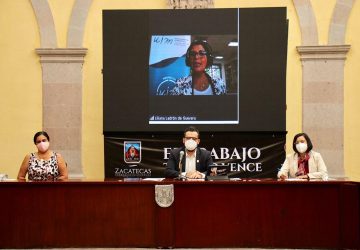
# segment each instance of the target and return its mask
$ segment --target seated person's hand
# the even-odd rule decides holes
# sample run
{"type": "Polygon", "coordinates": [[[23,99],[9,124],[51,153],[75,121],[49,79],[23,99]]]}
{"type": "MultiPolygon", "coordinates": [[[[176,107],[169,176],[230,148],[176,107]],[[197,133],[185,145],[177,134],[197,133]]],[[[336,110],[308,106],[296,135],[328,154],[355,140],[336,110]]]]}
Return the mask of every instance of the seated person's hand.
{"type": "Polygon", "coordinates": [[[192,171],[190,172],[186,172],[186,177],[192,179],[198,179],[203,178],[202,172],[201,174],[199,171],[192,171]]]}
{"type": "Polygon", "coordinates": [[[300,175],[295,178],[299,179],[309,179],[309,176],[307,175],[300,175]]]}
{"type": "Polygon", "coordinates": [[[282,180],[288,179],[287,178],[287,176],[283,174],[278,178],[282,180]]]}

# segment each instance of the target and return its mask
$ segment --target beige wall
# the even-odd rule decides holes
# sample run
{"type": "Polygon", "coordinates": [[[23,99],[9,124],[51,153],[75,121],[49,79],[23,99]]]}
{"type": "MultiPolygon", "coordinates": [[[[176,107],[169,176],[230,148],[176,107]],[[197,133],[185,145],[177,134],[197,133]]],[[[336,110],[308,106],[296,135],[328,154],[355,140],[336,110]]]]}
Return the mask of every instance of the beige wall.
{"type": "Polygon", "coordinates": [[[345,127],[344,134],[344,144],[345,158],[344,162],[346,174],[351,177],[360,181],[360,159],[359,155],[360,147],[360,100],[359,96],[360,90],[360,32],[356,32],[360,30],[360,2],[355,0],[354,8],[350,14],[346,35],[345,44],[351,44],[352,47],[349,52],[348,57],[345,63],[344,99],[344,123],[345,127]]]}
{"type": "Polygon", "coordinates": [[[2,141],[0,148],[0,172],[8,174],[10,178],[15,178],[19,167],[26,153],[35,151],[32,143],[34,132],[40,130],[42,126],[42,88],[41,69],[39,61],[34,49],[40,47],[40,42],[39,33],[35,16],[30,2],[25,0],[21,1],[4,0],[6,1],[0,1],[0,91],[1,95],[0,102],[0,137],[2,141]]]}
{"type": "MultiPolygon", "coordinates": [[[[3,142],[0,146],[0,173],[7,173],[10,178],[15,178],[20,164],[25,154],[35,150],[32,140],[33,133],[42,128],[42,90],[41,67],[35,49],[41,46],[38,26],[30,0],[0,0],[0,92],[3,96],[0,100],[0,113],[1,117],[0,134],[3,142]]],[[[84,175],[90,179],[100,179],[104,177],[104,170],[102,124],[102,77],[101,73],[102,63],[102,9],[162,9],[167,8],[167,0],[150,0],[144,1],[122,0],[93,0],[88,15],[85,28],[83,47],[88,49],[83,70],[82,129],[82,161],[84,175]]],[[[358,33],[360,21],[360,4],[355,2],[349,18],[345,43],[352,45],[345,64],[344,100],[344,124],[345,174],[350,177],[360,181],[360,162],[356,156],[360,146],[360,134],[359,130],[360,120],[360,98],[354,95],[359,92],[360,88],[357,83],[360,60],[360,37],[358,33]]],[[[286,6],[289,23],[288,57],[287,74],[287,151],[291,151],[290,145],[293,135],[302,130],[302,67],[296,47],[301,45],[301,34],[299,22],[293,1],[289,0],[237,0],[214,0],[214,8],[251,7],[275,7],[286,6]]],[[[54,20],[58,46],[62,48],[66,46],[68,27],[70,20],[72,8],[75,0],[48,0],[54,20]]],[[[324,1],[311,0],[316,19],[320,45],[327,44],[330,21],[336,0],[324,1]]],[[[315,146],[316,150],[321,152],[321,148],[315,146]]]]}

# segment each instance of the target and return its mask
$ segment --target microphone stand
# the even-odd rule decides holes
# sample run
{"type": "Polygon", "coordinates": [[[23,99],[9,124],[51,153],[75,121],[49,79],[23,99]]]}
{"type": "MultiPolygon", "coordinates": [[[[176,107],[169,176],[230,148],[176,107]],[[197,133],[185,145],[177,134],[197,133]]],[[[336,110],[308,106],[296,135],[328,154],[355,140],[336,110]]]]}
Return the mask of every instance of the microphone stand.
{"type": "Polygon", "coordinates": [[[179,161],[179,177],[178,175],[179,180],[186,180],[186,176],[182,176],[182,161],[179,161]]]}
{"type": "Polygon", "coordinates": [[[182,176],[182,162],[184,153],[182,150],[180,153],[179,167],[178,165],[179,169],[179,173],[178,177],[177,177],[174,179],[181,180],[186,180],[186,176],[182,176]]]}

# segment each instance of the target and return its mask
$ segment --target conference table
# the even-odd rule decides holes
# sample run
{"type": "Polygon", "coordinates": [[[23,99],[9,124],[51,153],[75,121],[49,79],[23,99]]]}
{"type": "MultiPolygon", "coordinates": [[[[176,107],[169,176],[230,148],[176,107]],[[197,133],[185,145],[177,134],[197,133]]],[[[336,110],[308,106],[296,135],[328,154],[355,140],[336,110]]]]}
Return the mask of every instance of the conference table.
{"type": "Polygon", "coordinates": [[[360,183],[344,179],[299,181],[281,181],[270,179],[237,179],[218,181],[187,181],[164,179],[123,179],[121,180],[79,180],[36,182],[6,181],[0,182],[0,248],[48,248],[145,247],[168,248],[221,248],[337,248],[360,249],[360,183]]]}

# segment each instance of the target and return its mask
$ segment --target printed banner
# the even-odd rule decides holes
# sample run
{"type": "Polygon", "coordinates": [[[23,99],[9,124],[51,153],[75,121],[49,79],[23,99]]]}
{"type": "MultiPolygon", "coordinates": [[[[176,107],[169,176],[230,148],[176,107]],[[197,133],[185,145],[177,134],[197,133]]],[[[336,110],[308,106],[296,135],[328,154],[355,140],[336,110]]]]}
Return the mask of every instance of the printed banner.
{"type": "Polygon", "coordinates": [[[176,81],[176,79],[189,75],[190,71],[189,67],[186,66],[185,61],[185,55],[190,43],[191,36],[187,35],[169,36],[155,35],[151,37],[149,64],[149,87],[150,95],[167,95],[167,91],[173,88],[176,81]]]}
{"type": "MultiPolygon", "coordinates": [[[[230,170],[229,177],[250,178],[275,178],[278,171],[285,158],[285,152],[286,132],[272,133],[265,132],[259,133],[215,132],[217,133],[202,132],[200,138],[200,147],[205,148],[210,151],[214,162],[219,165],[228,165],[230,170]]],[[[133,178],[131,177],[145,178],[154,177],[152,178],[164,177],[164,172],[169,155],[172,149],[182,146],[182,138],[183,134],[175,133],[127,133],[120,135],[105,135],[104,139],[105,155],[105,178],[133,178]]]]}

